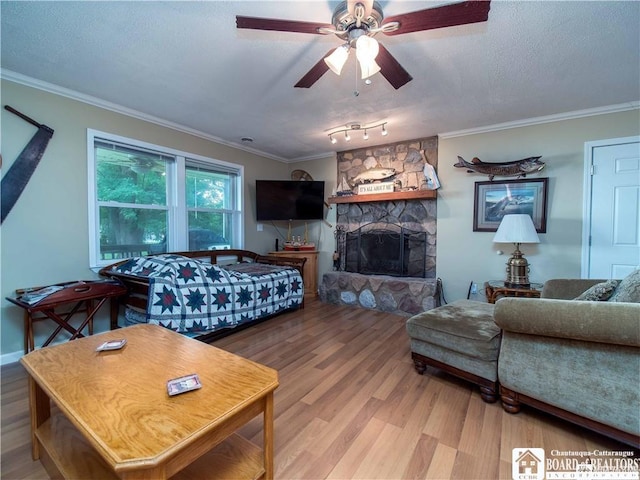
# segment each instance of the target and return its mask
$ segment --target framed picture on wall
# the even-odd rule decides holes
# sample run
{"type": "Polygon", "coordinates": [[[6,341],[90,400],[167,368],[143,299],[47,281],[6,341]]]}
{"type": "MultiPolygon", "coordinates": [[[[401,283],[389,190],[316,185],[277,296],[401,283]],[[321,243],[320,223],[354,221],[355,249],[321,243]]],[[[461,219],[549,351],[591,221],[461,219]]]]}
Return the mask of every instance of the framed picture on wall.
{"type": "Polygon", "coordinates": [[[526,214],[530,215],[538,233],[546,233],[548,177],[537,179],[528,179],[497,181],[475,182],[473,231],[486,232],[496,232],[504,214],[526,214]]]}

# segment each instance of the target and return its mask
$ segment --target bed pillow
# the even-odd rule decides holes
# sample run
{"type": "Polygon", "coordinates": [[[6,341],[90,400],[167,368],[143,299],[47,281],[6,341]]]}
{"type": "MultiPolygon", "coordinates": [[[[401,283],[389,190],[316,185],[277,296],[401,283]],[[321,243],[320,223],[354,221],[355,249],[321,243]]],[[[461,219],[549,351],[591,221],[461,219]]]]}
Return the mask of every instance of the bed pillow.
{"type": "Polygon", "coordinates": [[[637,269],[623,279],[616,288],[614,293],[608,300],[612,302],[623,302],[640,303],[640,269],[637,269]]]}
{"type": "Polygon", "coordinates": [[[619,280],[609,280],[605,282],[598,283],[592,286],[580,295],[573,300],[586,301],[607,301],[611,297],[619,283],[619,280]]]}

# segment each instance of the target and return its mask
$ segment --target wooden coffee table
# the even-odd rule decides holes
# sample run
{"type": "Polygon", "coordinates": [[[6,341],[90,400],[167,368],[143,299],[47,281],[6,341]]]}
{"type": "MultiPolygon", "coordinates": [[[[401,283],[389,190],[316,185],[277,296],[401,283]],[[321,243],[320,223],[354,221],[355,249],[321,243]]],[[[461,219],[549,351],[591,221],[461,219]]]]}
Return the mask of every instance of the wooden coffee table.
{"type": "Polygon", "coordinates": [[[121,478],[125,479],[206,478],[273,478],[273,393],[278,385],[278,376],[275,370],[161,327],[152,325],[137,325],[30,352],[20,360],[29,374],[33,459],[40,459],[50,475],[56,478],[121,478]],[[202,384],[200,389],[169,397],[166,386],[167,380],[197,372],[202,384]],[[233,432],[261,413],[263,417],[263,449],[259,448],[233,432]],[[128,341],[121,350],[97,352],[96,348],[105,341],[124,338],[128,341]]]}

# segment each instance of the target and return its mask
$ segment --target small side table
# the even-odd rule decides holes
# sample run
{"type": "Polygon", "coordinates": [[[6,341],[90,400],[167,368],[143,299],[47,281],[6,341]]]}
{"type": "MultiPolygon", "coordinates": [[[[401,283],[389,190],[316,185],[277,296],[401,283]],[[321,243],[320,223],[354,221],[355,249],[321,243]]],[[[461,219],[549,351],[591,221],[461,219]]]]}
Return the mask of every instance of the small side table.
{"type": "Polygon", "coordinates": [[[83,337],[82,331],[88,326],[88,335],[93,335],[93,320],[96,313],[108,299],[112,299],[111,306],[113,316],[113,309],[118,307],[115,299],[127,293],[127,288],[116,280],[98,280],[94,281],[79,281],[56,284],[65,287],[34,304],[30,304],[21,300],[21,295],[34,289],[17,290],[17,298],[7,297],[8,301],[24,309],[25,354],[35,349],[34,340],[33,321],[49,319],[55,322],[57,326],[41,347],[48,346],[63,329],[71,334],[70,340],[83,337]],[[77,328],[70,324],[70,319],[77,314],[86,312],[85,318],[77,328]],[[60,307],[65,305],[72,307],[63,311],[60,307]]]}
{"type": "Polygon", "coordinates": [[[538,283],[531,283],[529,288],[521,287],[506,287],[504,281],[492,280],[489,281],[485,282],[485,292],[488,303],[494,304],[498,299],[504,296],[509,297],[516,297],[539,298],[544,284],[538,283]]]}

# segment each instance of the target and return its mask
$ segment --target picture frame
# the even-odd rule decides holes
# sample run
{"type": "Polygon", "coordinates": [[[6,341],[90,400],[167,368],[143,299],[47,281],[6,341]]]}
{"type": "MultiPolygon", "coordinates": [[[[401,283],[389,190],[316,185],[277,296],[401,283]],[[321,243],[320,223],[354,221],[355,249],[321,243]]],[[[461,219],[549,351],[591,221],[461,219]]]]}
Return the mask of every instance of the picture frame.
{"type": "Polygon", "coordinates": [[[547,211],[548,178],[475,182],[473,232],[496,232],[503,217],[507,214],[529,214],[532,219],[538,233],[546,233],[547,211]]]}

